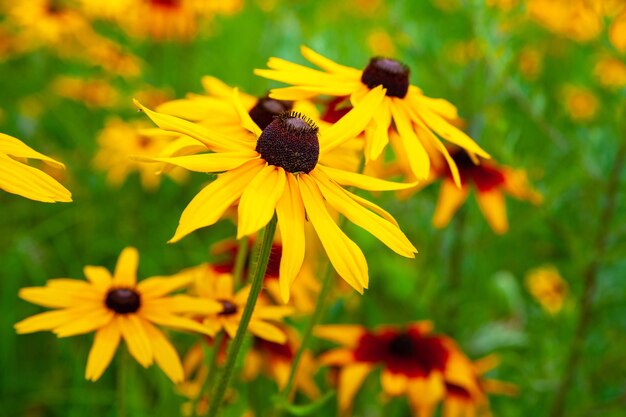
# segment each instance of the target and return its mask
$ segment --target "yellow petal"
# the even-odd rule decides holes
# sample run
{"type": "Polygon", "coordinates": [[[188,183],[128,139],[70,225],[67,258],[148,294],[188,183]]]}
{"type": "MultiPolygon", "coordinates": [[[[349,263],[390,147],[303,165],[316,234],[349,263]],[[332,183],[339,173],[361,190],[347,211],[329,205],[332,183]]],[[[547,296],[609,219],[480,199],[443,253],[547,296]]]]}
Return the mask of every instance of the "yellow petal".
{"type": "Polygon", "coordinates": [[[345,235],[330,216],[324,203],[323,198],[313,178],[305,174],[300,174],[298,180],[307,215],[313,226],[331,262],[338,274],[360,293],[368,286],[368,268],[364,255],[358,246],[345,235]]]}
{"type": "Polygon", "coordinates": [[[438,98],[433,98],[427,97],[423,95],[415,95],[415,100],[419,101],[432,110],[450,121],[458,119],[458,111],[456,107],[448,101],[444,99],[438,98]]]}
{"type": "Polygon", "coordinates": [[[91,288],[82,289],[78,291],[68,288],[46,286],[48,287],[37,287],[21,288],[18,294],[20,298],[31,303],[50,308],[83,307],[88,307],[100,304],[104,298],[104,294],[97,291],[91,288]]]}
{"type": "Polygon", "coordinates": [[[386,369],[382,372],[381,379],[381,383],[384,391],[388,394],[392,396],[398,396],[404,394],[407,390],[408,384],[408,380],[406,375],[393,373],[386,369]]]}
{"type": "Polygon", "coordinates": [[[362,71],[354,68],[338,64],[331,60],[319,54],[306,46],[302,45],[300,49],[301,54],[310,62],[328,72],[336,73],[356,78],[356,79],[360,80],[362,71]]]}
{"type": "Polygon", "coordinates": [[[297,182],[296,178],[292,175],[286,175],[287,183],[283,194],[277,204],[276,209],[283,247],[279,270],[280,292],[283,302],[287,303],[289,299],[291,285],[302,267],[305,253],[304,214],[304,207],[297,182]]]}
{"type": "Polygon", "coordinates": [[[164,326],[176,329],[183,330],[205,334],[209,336],[214,336],[215,333],[205,326],[191,319],[175,315],[168,312],[164,312],[160,310],[146,309],[142,309],[141,312],[142,317],[154,323],[164,326]]]}
{"type": "Polygon", "coordinates": [[[55,202],[72,202],[71,193],[62,185],[53,178],[39,170],[17,161],[5,155],[0,153],[0,188],[10,193],[19,195],[27,198],[33,200],[50,203],[55,202]]]}
{"type": "Polygon", "coordinates": [[[122,287],[133,288],[136,283],[139,255],[138,251],[132,247],[127,247],[122,252],[119,257],[115,268],[112,285],[116,287],[122,287]]]}
{"type": "Polygon", "coordinates": [[[181,273],[170,277],[153,277],[143,280],[137,284],[136,288],[143,298],[154,298],[163,296],[181,288],[188,286],[193,281],[193,275],[189,273],[181,273]]]}
{"type": "Polygon", "coordinates": [[[355,359],[353,350],[349,349],[339,348],[341,349],[334,349],[325,352],[321,354],[318,358],[319,363],[323,365],[330,366],[340,366],[353,363],[355,359]]]}
{"type": "Polygon", "coordinates": [[[200,191],[189,204],[183,212],[178,227],[174,236],[169,242],[175,242],[190,233],[200,228],[208,226],[217,222],[224,212],[237,200],[238,200],[245,189],[262,168],[265,162],[257,159],[250,161],[235,169],[227,172],[221,175],[213,182],[200,191]]]}
{"type": "Polygon", "coordinates": [[[417,251],[400,229],[392,223],[357,204],[353,199],[348,196],[349,192],[344,190],[335,184],[327,177],[322,173],[318,171],[313,171],[312,175],[316,180],[322,194],[328,203],[336,210],[342,214],[353,223],[366,230],[372,234],[391,249],[397,253],[405,257],[414,258],[414,253],[417,251]]]}
{"type": "Polygon", "coordinates": [[[11,136],[1,133],[0,134],[0,152],[17,158],[38,159],[58,168],[66,168],[63,164],[43,154],[36,151],[25,144],[21,141],[11,136]]]}
{"type": "Polygon", "coordinates": [[[408,392],[409,401],[416,414],[427,416],[432,411],[432,407],[440,401],[444,397],[445,391],[445,385],[441,373],[437,371],[433,371],[426,377],[412,378],[409,383],[408,392]]]}
{"type": "Polygon", "coordinates": [[[241,121],[241,125],[246,129],[252,133],[258,138],[262,132],[261,128],[253,121],[248,112],[244,107],[239,97],[239,92],[236,87],[233,91],[233,99],[234,105],[241,121]]]}
{"type": "Polygon", "coordinates": [[[223,308],[222,305],[216,301],[202,298],[198,298],[185,295],[174,295],[176,296],[154,299],[150,299],[142,302],[142,307],[153,310],[157,310],[166,311],[172,313],[201,314],[209,314],[222,312],[223,308]]]}
{"type": "Polygon", "coordinates": [[[442,228],[448,225],[452,217],[463,203],[467,197],[468,191],[467,186],[460,189],[451,181],[444,180],[441,187],[433,220],[433,225],[438,228],[442,228]]]}
{"type": "Polygon", "coordinates": [[[352,400],[363,383],[365,379],[371,370],[371,365],[358,363],[353,365],[349,365],[340,370],[338,388],[338,402],[340,413],[346,413],[351,407],[352,400]]]}
{"type": "MultiPolygon", "coordinates": [[[[222,115],[230,113],[228,108],[225,104],[224,100],[211,97],[195,96],[192,98],[173,100],[160,105],[155,109],[159,113],[163,113],[190,121],[197,122],[213,118],[216,113],[222,115]]],[[[236,116],[233,110],[233,116],[236,116]]]]}
{"type": "Polygon", "coordinates": [[[258,304],[254,311],[254,318],[261,320],[270,320],[279,321],[295,312],[294,308],[290,306],[272,306],[262,305],[258,304]]]}
{"type": "Polygon", "coordinates": [[[364,87],[359,81],[333,80],[330,80],[321,85],[302,85],[295,87],[288,87],[272,89],[269,94],[270,98],[281,100],[303,100],[312,98],[320,95],[339,96],[348,96],[356,89],[364,87]]]}
{"type": "Polygon", "coordinates": [[[327,340],[349,347],[354,347],[366,332],[365,327],[358,325],[317,325],[313,331],[315,336],[327,340]]]}
{"type": "Polygon", "coordinates": [[[409,114],[404,106],[404,102],[400,100],[396,100],[391,108],[392,113],[400,138],[399,143],[404,149],[412,171],[417,179],[426,179],[430,173],[430,159],[424,147],[416,135],[411,122],[409,114]]]}
{"type": "Polygon", "coordinates": [[[197,124],[172,116],[151,111],[142,105],[136,100],[133,102],[158,126],[167,131],[175,132],[192,137],[202,143],[210,150],[217,152],[227,152],[240,151],[245,149],[249,149],[253,146],[253,142],[243,142],[235,138],[226,136],[197,124]]]}
{"type": "Polygon", "coordinates": [[[429,128],[420,121],[417,124],[417,131],[419,139],[424,142],[429,144],[440,152],[444,157],[447,163],[455,183],[459,189],[462,185],[458,168],[455,162],[451,156],[450,156],[449,152],[445,146],[432,132],[429,128]]]}
{"type": "Polygon", "coordinates": [[[245,189],[240,200],[238,210],[238,223],[237,240],[256,232],[266,225],[271,219],[274,214],[277,202],[282,195],[285,187],[286,175],[283,168],[271,165],[267,165],[256,175],[245,189]]]}
{"type": "Polygon", "coordinates": [[[178,354],[170,342],[160,330],[147,321],[142,320],[142,325],[150,341],[153,350],[155,362],[174,383],[182,382],[184,378],[183,368],[178,354]]]}
{"type": "Polygon", "coordinates": [[[416,186],[417,182],[409,183],[400,183],[382,180],[377,178],[366,175],[354,173],[326,166],[318,165],[317,170],[321,171],[337,183],[343,185],[356,187],[364,190],[375,191],[384,191],[408,189],[416,186]]]}
{"type": "Polygon", "coordinates": [[[81,313],[70,309],[63,309],[65,310],[54,311],[50,311],[38,314],[23,320],[19,322],[14,326],[18,334],[22,334],[48,330],[52,330],[57,327],[70,323],[78,317],[80,317],[81,313]]]}
{"type": "Polygon", "coordinates": [[[256,336],[265,340],[276,343],[280,344],[284,344],[287,340],[287,336],[281,329],[276,326],[266,322],[260,320],[256,320],[253,318],[249,325],[249,331],[256,336]]]}
{"type": "Polygon", "coordinates": [[[111,274],[108,269],[101,266],[86,266],[83,268],[83,272],[86,278],[96,287],[101,290],[105,290],[111,287],[112,282],[112,278],[111,274]]]}
{"type": "Polygon", "coordinates": [[[117,323],[128,348],[129,353],[134,357],[136,361],[144,367],[147,367],[153,363],[153,354],[152,347],[141,321],[137,315],[133,314],[128,314],[126,315],[117,315],[116,318],[117,323]]]}
{"type": "Polygon", "coordinates": [[[112,320],[107,326],[100,328],[96,333],[92,347],[89,353],[85,375],[86,380],[96,381],[103,373],[110,363],[116,351],[120,341],[121,333],[116,320],[112,320]]]}
{"type": "Polygon", "coordinates": [[[208,153],[194,155],[171,157],[147,157],[135,156],[133,159],[143,162],[161,162],[171,164],[195,172],[220,172],[235,169],[251,159],[258,158],[258,153],[252,150],[245,150],[237,152],[208,153]]]}
{"type": "Polygon", "coordinates": [[[500,190],[496,189],[495,190],[484,192],[476,192],[477,200],[480,208],[491,227],[496,233],[501,234],[506,233],[508,229],[508,222],[506,212],[506,207],[503,194],[500,190]]]}
{"type": "Polygon", "coordinates": [[[114,318],[114,312],[103,307],[99,307],[88,313],[82,315],[71,322],[56,328],[52,331],[59,337],[66,337],[88,333],[107,325],[114,318]]]}
{"type": "Polygon", "coordinates": [[[391,123],[392,112],[391,114],[392,101],[388,98],[384,98],[377,112],[373,114],[372,134],[368,137],[369,143],[366,144],[367,150],[366,157],[368,161],[376,160],[380,155],[389,142],[389,130],[391,123]]]}
{"type": "Polygon", "coordinates": [[[381,85],[368,92],[364,99],[338,121],[328,128],[321,130],[320,135],[320,154],[324,154],[352,139],[359,135],[371,121],[375,112],[379,109],[385,95],[386,90],[381,85]]]}

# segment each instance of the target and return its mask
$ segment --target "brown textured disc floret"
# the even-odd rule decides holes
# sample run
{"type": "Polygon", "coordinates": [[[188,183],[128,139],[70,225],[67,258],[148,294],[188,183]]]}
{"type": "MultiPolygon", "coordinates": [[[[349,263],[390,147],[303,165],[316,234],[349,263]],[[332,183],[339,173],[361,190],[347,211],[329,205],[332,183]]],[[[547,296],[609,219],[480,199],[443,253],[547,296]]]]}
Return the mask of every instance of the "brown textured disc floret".
{"type": "Polygon", "coordinates": [[[281,167],[291,173],[308,173],[316,167],[319,157],[319,151],[318,128],[312,120],[298,112],[284,112],[277,117],[264,129],[257,142],[256,150],[269,164],[281,167]]]}
{"type": "Polygon", "coordinates": [[[362,73],[361,82],[370,88],[382,85],[387,91],[385,95],[395,97],[404,98],[408,92],[409,84],[409,78],[410,70],[406,65],[393,59],[380,57],[376,57],[371,59],[368,65],[362,73]]]}
{"type": "Polygon", "coordinates": [[[273,99],[266,96],[267,97],[260,98],[255,105],[249,112],[249,114],[252,119],[261,129],[265,129],[274,119],[277,116],[284,112],[292,110],[293,105],[293,101],[285,101],[273,99]]]}
{"type": "Polygon", "coordinates": [[[226,316],[234,314],[238,311],[237,306],[233,303],[227,300],[218,300],[220,304],[221,304],[223,309],[218,315],[222,316],[226,316]]]}
{"type": "Polygon", "coordinates": [[[134,313],[141,307],[141,298],[139,293],[132,289],[126,288],[116,288],[110,290],[107,294],[105,303],[108,308],[119,314],[125,314],[134,313]]]}

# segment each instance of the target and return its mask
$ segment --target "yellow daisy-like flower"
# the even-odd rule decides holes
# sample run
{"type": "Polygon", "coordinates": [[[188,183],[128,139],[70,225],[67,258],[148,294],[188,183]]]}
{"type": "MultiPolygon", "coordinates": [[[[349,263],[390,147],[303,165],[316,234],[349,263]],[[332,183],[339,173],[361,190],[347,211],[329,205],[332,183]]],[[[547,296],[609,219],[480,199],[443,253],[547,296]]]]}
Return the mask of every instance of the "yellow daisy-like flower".
{"type": "MultiPolygon", "coordinates": [[[[217,271],[209,264],[204,264],[188,271],[194,278],[194,291],[200,298],[210,300],[214,303],[218,303],[222,307],[217,311],[202,317],[202,322],[213,335],[223,329],[229,337],[234,338],[238,328],[252,286],[246,286],[235,293],[233,276],[229,273],[221,273],[217,271]]],[[[293,308],[284,306],[273,306],[262,303],[257,303],[253,312],[248,329],[253,335],[266,340],[278,343],[285,343],[286,335],[281,329],[270,321],[280,322],[283,318],[293,313],[293,308]]]]}
{"type": "Polygon", "coordinates": [[[16,138],[0,133],[0,188],[10,193],[17,194],[30,199],[45,202],[72,202],[71,193],[62,185],[49,175],[20,161],[24,159],[37,159],[56,168],[64,168],[63,164],[32,149],[16,138]]]}
{"type": "Polygon", "coordinates": [[[552,266],[545,266],[531,270],[527,275],[525,279],[526,286],[531,294],[540,304],[544,310],[553,315],[558,313],[562,308],[568,292],[568,284],[561,276],[558,270],[552,266]]]}
{"type": "Polygon", "coordinates": [[[156,124],[165,130],[188,135],[202,144],[212,153],[166,158],[153,158],[154,161],[168,163],[199,172],[224,172],[193,199],[182,214],[178,228],[171,242],[177,241],[193,231],[216,223],[229,207],[238,206],[238,238],[255,233],[267,224],[276,212],[278,219],[283,247],[280,269],[281,296],[287,302],[291,284],[301,268],[305,254],[304,220],[310,220],[336,272],[360,293],[368,286],[367,262],[361,250],[338,226],[329,211],[329,207],[344,215],[347,219],[367,230],[400,255],[413,258],[416,250],[399,228],[391,215],[372,203],[344,189],[342,185],[353,186],[367,190],[386,190],[408,188],[415,184],[397,184],[325,166],[320,161],[340,145],[354,138],[363,130],[384,97],[385,90],[379,87],[369,92],[359,105],[331,127],[319,128],[306,117],[294,112],[284,112],[263,129],[256,124],[239,101],[235,92],[234,100],[243,128],[238,134],[224,135],[172,116],[153,112],[138,104],[156,124]]]}
{"type": "Polygon", "coordinates": [[[626,66],[620,59],[607,56],[603,56],[598,60],[594,68],[594,75],[597,81],[604,87],[612,89],[617,89],[626,86],[626,66]]]}
{"type": "Polygon", "coordinates": [[[88,282],[71,279],[50,279],[45,287],[22,288],[18,294],[26,301],[56,310],[35,315],[16,324],[15,328],[19,334],[50,330],[60,337],[96,332],[93,344],[89,354],[85,376],[87,380],[97,381],[109,365],[121,340],[124,339],[130,353],[142,366],[147,367],[155,361],[172,381],[179,382],[183,380],[183,369],[176,351],[166,337],[154,324],[211,335],[211,331],[196,321],[181,316],[181,314],[209,314],[222,310],[221,304],[211,300],[202,300],[185,295],[167,296],[172,292],[188,285],[190,280],[188,275],[149,278],[137,283],[136,277],[139,255],[135,248],[126,248],[121,252],[113,276],[106,268],[98,266],[85,266],[84,273],[88,282]]]}
{"type": "Polygon", "coordinates": [[[91,79],[63,76],[56,77],[51,85],[52,91],[58,96],[73,100],[79,101],[92,108],[109,108],[115,106],[118,100],[118,92],[107,80],[95,78],[91,79]]]}
{"type": "Polygon", "coordinates": [[[564,107],[569,116],[573,121],[580,122],[588,122],[594,119],[600,107],[600,102],[592,90],[587,88],[573,85],[567,85],[562,88],[561,94],[564,107]]]}
{"type": "Polygon", "coordinates": [[[458,119],[457,108],[446,100],[429,98],[417,87],[409,84],[410,69],[405,65],[393,59],[380,57],[372,58],[364,71],[338,64],[303,46],[300,51],[307,60],[322,69],[322,71],[296,64],[277,58],[270,58],[268,64],[269,70],[255,70],[255,74],[274,80],[292,84],[292,87],[271,90],[270,97],[283,100],[300,100],[322,95],[338,96],[348,98],[353,106],[359,107],[369,92],[379,86],[384,86],[386,95],[378,104],[368,121],[365,137],[365,153],[367,161],[376,160],[389,142],[389,129],[393,127],[399,134],[403,151],[408,157],[412,170],[419,179],[427,179],[430,168],[430,160],[424,146],[432,146],[445,157],[459,184],[457,168],[437,135],[456,145],[484,158],[489,158],[488,154],[483,150],[468,136],[449,122],[458,119]]]}

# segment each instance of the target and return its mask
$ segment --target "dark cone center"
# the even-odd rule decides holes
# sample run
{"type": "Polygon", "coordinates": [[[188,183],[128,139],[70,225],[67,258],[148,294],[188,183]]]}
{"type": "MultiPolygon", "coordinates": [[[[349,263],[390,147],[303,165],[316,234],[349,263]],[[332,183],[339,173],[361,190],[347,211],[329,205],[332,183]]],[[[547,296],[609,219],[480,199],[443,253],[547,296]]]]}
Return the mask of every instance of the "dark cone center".
{"type": "Polygon", "coordinates": [[[371,59],[368,65],[362,73],[361,82],[371,89],[377,86],[381,85],[387,90],[386,95],[388,96],[404,98],[408,92],[409,84],[409,78],[410,70],[406,65],[398,61],[388,58],[376,57],[371,59]]]}
{"type": "Polygon", "coordinates": [[[268,97],[264,97],[259,99],[253,108],[249,112],[249,114],[252,119],[261,129],[265,129],[277,116],[286,111],[291,111],[294,102],[277,100],[268,97]]]}
{"type": "Polygon", "coordinates": [[[222,306],[223,310],[217,314],[221,316],[226,316],[235,314],[238,310],[237,305],[227,300],[218,300],[222,306]]]}
{"type": "Polygon", "coordinates": [[[409,333],[403,333],[398,335],[390,341],[388,347],[390,354],[394,357],[405,358],[409,358],[413,356],[415,352],[415,345],[413,339],[409,333]]]}
{"type": "Polygon", "coordinates": [[[260,153],[263,159],[272,165],[279,166],[291,173],[308,173],[314,169],[319,159],[319,151],[318,128],[311,119],[296,112],[283,112],[264,129],[257,142],[256,151],[260,153]]]}
{"type": "Polygon", "coordinates": [[[108,308],[119,314],[125,314],[134,313],[141,307],[141,298],[139,293],[132,289],[124,288],[118,288],[116,289],[111,289],[107,294],[105,303],[108,308]]]}

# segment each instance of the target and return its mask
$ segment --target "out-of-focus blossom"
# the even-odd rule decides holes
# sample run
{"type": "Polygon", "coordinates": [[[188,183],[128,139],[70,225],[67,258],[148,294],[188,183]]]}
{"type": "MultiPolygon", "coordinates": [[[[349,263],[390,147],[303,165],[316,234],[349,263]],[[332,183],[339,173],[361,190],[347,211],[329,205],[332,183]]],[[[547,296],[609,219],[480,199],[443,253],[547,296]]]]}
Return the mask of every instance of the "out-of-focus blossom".
{"type": "Polygon", "coordinates": [[[549,30],[560,35],[565,36],[579,42],[586,42],[598,37],[603,29],[603,11],[597,1],[577,0],[527,0],[527,10],[529,17],[548,29],[549,30]]]}
{"type": "MultiPolygon", "coordinates": [[[[149,191],[155,189],[161,183],[161,176],[157,175],[161,168],[153,164],[139,163],[134,157],[152,157],[161,155],[163,151],[179,135],[171,135],[153,128],[149,123],[143,120],[127,122],[114,118],[107,121],[106,125],[98,137],[99,149],[93,161],[94,166],[98,169],[106,171],[109,184],[117,187],[123,183],[129,174],[135,171],[139,173],[142,186],[149,191]]],[[[164,170],[164,172],[176,181],[182,181],[187,177],[187,173],[182,169],[164,170]]]]}
{"type": "Polygon", "coordinates": [[[479,43],[474,39],[459,41],[446,45],[445,50],[445,54],[452,63],[459,65],[465,65],[482,57],[483,53],[479,43]]]}
{"type": "Polygon", "coordinates": [[[382,389],[389,396],[407,396],[414,415],[421,417],[430,417],[434,414],[439,403],[443,401],[443,415],[447,417],[480,416],[490,416],[487,397],[487,390],[481,379],[481,369],[472,363],[453,340],[443,335],[432,334],[432,324],[428,322],[418,322],[405,326],[385,326],[370,330],[362,326],[352,325],[334,325],[318,326],[314,333],[319,337],[336,343],[341,346],[324,353],[319,359],[322,364],[338,367],[338,404],[340,412],[347,415],[354,397],[369,373],[378,368],[382,368],[381,379],[382,389]]]}
{"type": "Polygon", "coordinates": [[[370,32],[367,37],[367,44],[370,51],[373,55],[378,56],[392,56],[396,54],[396,48],[393,40],[386,30],[380,29],[375,29],[370,32]]]}
{"type": "Polygon", "coordinates": [[[530,46],[525,46],[520,52],[518,58],[518,67],[522,75],[526,80],[533,81],[540,75],[543,69],[543,55],[537,48],[530,46]]]}
{"type": "Polygon", "coordinates": [[[561,90],[562,99],[564,107],[567,113],[572,120],[578,122],[587,122],[594,119],[600,106],[599,100],[593,92],[587,88],[573,85],[567,85],[561,90]]]}
{"type": "Polygon", "coordinates": [[[51,84],[52,91],[57,95],[66,98],[84,103],[87,107],[104,108],[109,108],[117,105],[118,96],[118,92],[107,80],[94,78],[90,79],[84,78],[63,76],[59,76],[51,84]]]}
{"type": "Polygon", "coordinates": [[[599,59],[594,68],[594,76],[601,85],[607,88],[620,88],[626,86],[626,66],[620,59],[606,56],[599,59]]]}
{"type": "Polygon", "coordinates": [[[558,270],[553,266],[544,266],[529,271],[525,279],[525,283],[527,288],[530,293],[545,311],[553,315],[558,313],[562,309],[564,301],[568,293],[568,284],[561,276],[558,270]]]}
{"type": "Polygon", "coordinates": [[[518,5],[519,1],[520,0],[485,0],[487,5],[490,7],[494,7],[499,9],[503,11],[508,11],[512,9],[518,5]]]}

